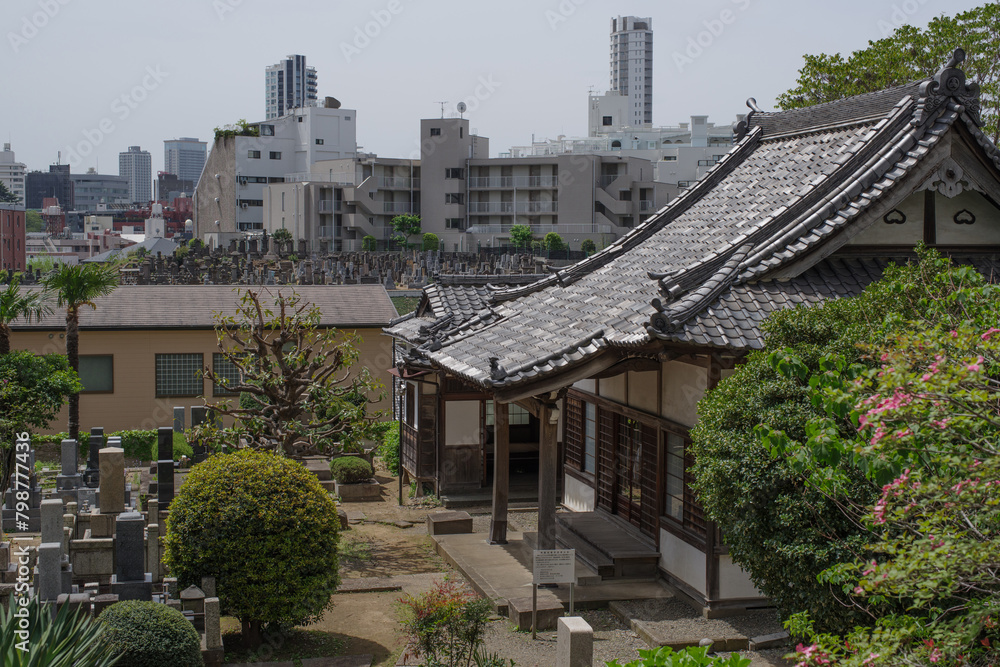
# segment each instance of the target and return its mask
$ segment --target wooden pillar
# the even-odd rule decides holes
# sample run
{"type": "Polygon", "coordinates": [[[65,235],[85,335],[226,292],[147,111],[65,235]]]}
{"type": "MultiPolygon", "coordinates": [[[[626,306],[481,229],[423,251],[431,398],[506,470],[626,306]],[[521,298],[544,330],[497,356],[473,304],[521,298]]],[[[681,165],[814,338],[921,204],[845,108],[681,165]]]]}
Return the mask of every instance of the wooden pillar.
{"type": "Polygon", "coordinates": [[[494,473],[493,484],[492,517],[490,527],[490,544],[507,544],[507,525],[509,486],[509,404],[494,401],[494,473]]]}
{"type": "MultiPolygon", "coordinates": [[[[705,559],[706,567],[706,592],[705,597],[708,604],[719,599],[720,581],[720,564],[717,552],[717,525],[711,521],[706,521],[705,559]]],[[[708,380],[708,389],[711,390],[716,388],[722,378],[722,371],[728,364],[717,354],[713,353],[709,355],[708,380]]]]}
{"type": "Polygon", "coordinates": [[[539,411],[540,427],[538,507],[538,549],[555,549],[556,525],[555,520],[557,496],[557,470],[558,466],[557,431],[559,412],[555,404],[544,403],[539,411]]]}

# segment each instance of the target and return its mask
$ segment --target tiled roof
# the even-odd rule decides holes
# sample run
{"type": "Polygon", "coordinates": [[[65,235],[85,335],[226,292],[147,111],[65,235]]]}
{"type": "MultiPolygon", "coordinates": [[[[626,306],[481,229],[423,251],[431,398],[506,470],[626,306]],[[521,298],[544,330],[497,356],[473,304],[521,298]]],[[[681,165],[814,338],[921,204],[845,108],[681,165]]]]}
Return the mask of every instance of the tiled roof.
{"type": "MultiPolygon", "coordinates": [[[[150,329],[213,328],[216,322],[214,313],[235,314],[239,298],[236,287],[223,285],[165,286],[118,286],[110,295],[95,300],[96,309],[84,306],[80,311],[80,329],[150,329]]],[[[321,309],[321,326],[348,328],[384,327],[398,315],[383,285],[310,285],[305,286],[268,286],[257,288],[263,291],[264,303],[272,302],[278,293],[290,295],[293,290],[305,301],[316,305],[321,309]]],[[[10,326],[15,330],[65,329],[65,311],[53,304],[53,312],[45,316],[40,323],[16,321],[10,326]]]]}
{"type": "MultiPolygon", "coordinates": [[[[495,292],[481,310],[458,301],[441,310],[447,317],[409,341],[418,345],[406,361],[412,365],[438,367],[484,388],[498,390],[523,385],[589,361],[610,348],[626,352],[661,341],[749,350],[761,346],[759,321],[778,308],[856,294],[879,275],[884,266],[873,260],[820,260],[816,253],[873,203],[890,194],[929,155],[959,118],[969,124],[967,87],[959,70],[945,69],[940,76],[960,77],[959,97],[935,96],[926,91],[956,90],[932,79],[808,109],[752,116],[742,140],[695,185],[638,228],[590,258],[532,284],[495,292]]],[[[975,137],[991,160],[997,155],[981,134],[975,137]]]]}

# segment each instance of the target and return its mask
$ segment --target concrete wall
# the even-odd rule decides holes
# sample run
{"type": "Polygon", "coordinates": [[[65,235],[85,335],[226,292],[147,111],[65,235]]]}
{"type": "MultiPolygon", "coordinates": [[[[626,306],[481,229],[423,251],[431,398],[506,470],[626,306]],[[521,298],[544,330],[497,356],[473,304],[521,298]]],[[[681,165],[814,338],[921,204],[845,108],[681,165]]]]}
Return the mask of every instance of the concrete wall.
{"type": "MultiPolygon", "coordinates": [[[[215,332],[211,330],[141,330],[105,331],[83,330],[80,337],[80,355],[113,355],[114,392],[110,393],[83,393],[80,398],[81,428],[88,429],[93,426],[103,426],[106,430],[147,429],[172,425],[172,410],[174,406],[204,405],[204,400],[214,401],[212,382],[203,379],[204,394],[196,396],[158,398],[155,394],[155,354],[201,353],[205,364],[212,364],[212,353],[219,352],[215,332]]],[[[357,331],[364,341],[358,344],[360,354],[359,365],[368,368],[375,378],[388,388],[390,377],[386,371],[391,365],[391,341],[377,329],[362,329],[357,331]]],[[[24,349],[43,354],[52,353],[65,354],[65,339],[60,332],[38,331],[14,331],[12,335],[12,349],[24,349]]],[[[65,431],[68,418],[65,408],[52,423],[49,432],[65,431]]],[[[387,398],[372,409],[388,409],[391,401],[387,398]]]]}
{"type": "Polygon", "coordinates": [[[568,509],[572,511],[585,512],[594,511],[595,507],[595,493],[594,488],[572,476],[566,475],[564,479],[564,494],[562,504],[568,509]]]}
{"type": "Polygon", "coordinates": [[[673,576],[682,581],[703,595],[707,593],[706,557],[703,552],[667,531],[660,529],[660,568],[668,572],[673,576]]]}

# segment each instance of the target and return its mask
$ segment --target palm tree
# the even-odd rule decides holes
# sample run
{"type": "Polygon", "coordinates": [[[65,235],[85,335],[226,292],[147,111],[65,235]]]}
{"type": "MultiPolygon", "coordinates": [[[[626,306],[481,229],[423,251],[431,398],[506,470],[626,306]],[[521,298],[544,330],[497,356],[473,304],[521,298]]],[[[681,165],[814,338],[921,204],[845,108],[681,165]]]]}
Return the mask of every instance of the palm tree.
{"type": "MultiPolygon", "coordinates": [[[[72,265],[62,264],[44,280],[45,287],[56,293],[58,306],[66,308],[66,352],[69,363],[75,372],[79,373],[79,310],[81,306],[88,305],[96,309],[93,299],[110,294],[118,286],[118,265],[91,264],[72,265]]],[[[79,393],[69,395],[69,411],[68,426],[69,438],[78,440],[79,430],[79,393]]]]}
{"type": "Polygon", "coordinates": [[[15,273],[12,280],[0,291],[0,355],[7,354],[10,350],[10,340],[11,330],[8,324],[19,318],[38,321],[42,316],[52,312],[47,300],[47,293],[40,291],[24,291],[20,289],[21,274],[15,273]]]}

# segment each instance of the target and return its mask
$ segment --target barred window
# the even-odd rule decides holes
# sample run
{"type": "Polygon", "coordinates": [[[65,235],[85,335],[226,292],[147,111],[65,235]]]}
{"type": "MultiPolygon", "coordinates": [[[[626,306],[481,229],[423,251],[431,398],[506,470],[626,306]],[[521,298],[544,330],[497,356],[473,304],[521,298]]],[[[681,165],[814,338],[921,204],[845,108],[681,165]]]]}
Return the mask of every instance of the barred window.
{"type": "Polygon", "coordinates": [[[690,470],[693,465],[693,458],[687,451],[688,439],[680,434],[665,430],[664,435],[666,447],[666,487],[664,512],[666,516],[697,535],[704,536],[706,532],[706,525],[702,509],[691,487],[693,477],[690,470]]]}
{"type": "Polygon", "coordinates": [[[199,353],[184,353],[180,354],[155,354],[155,385],[157,397],[201,396],[203,392],[203,377],[202,373],[203,355],[199,353]]]}
{"type": "MultiPolygon", "coordinates": [[[[530,425],[531,415],[525,408],[512,403],[508,405],[508,422],[509,426],[513,426],[530,425]]],[[[495,410],[493,400],[486,401],[485,418],[485,422],[486,426],[494,426],[495,422],[495,410]]]]}
{"type": "Polygon", "coordinates": [[[213,371],[216,377],[226,381],[227,387],[217,382],[213,383],[213,396],[233,396],[239,393],[227,388],[238,384],[240,379],[240,374],[236,365],[221,353],[213,353],[213,371]]]}
{"type": "Polygon", "coordinates": [[[597,424],[597,406],[571,395],[567,400],[567,404],[564,441],[566,450],[567,463],[584,472],[592,474],[596,472],[597,424]]]}

